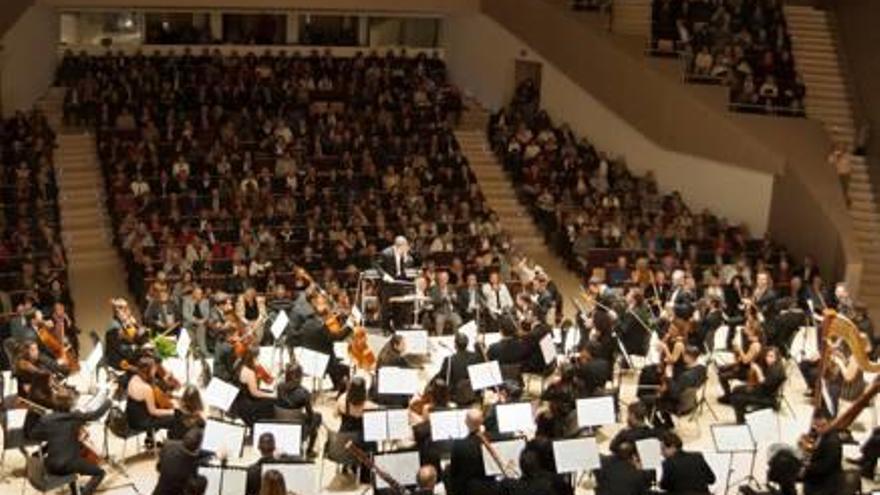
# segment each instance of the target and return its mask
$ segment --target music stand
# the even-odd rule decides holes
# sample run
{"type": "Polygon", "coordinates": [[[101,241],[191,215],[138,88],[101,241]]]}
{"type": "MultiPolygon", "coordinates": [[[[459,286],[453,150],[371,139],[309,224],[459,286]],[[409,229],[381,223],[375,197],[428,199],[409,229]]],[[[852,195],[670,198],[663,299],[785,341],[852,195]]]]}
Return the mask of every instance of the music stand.
{"type": "Polygon", "coordinates": [[[753,475],[757,448],[757,444],[748,425],[744,424],[716,424],[710,426],[715,447],[717,453],[729,454],[730,464],[724,494],[728,493],[730,488],[745,483],[753,483],[760,487],[760,483],[753,475]],[[749,474],[742,479],[732,481],[731,476],[733,472],[733,458],[738,452],[750,455],[750,463],[749,474]]]}

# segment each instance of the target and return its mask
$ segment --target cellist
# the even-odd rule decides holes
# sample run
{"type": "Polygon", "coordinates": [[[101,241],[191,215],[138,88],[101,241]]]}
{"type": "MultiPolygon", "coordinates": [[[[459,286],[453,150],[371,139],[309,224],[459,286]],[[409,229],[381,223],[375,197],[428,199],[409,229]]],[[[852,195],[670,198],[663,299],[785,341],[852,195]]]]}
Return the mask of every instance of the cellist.
{"type": "Polygon", "coordinates": [[[156,361],[150,357],[140,357],[135,366],[135,372],[128,383],[127,390],[126,414],[129,426],[133,431],[147,431],[147,444],[151,445],[153,441],[152,434],[155,430],[171,428],[174,424],[175,409],[173,403],[166,402],[167,396],[164,396],[158,388],[156,372],[158,367],[156,361]]]}

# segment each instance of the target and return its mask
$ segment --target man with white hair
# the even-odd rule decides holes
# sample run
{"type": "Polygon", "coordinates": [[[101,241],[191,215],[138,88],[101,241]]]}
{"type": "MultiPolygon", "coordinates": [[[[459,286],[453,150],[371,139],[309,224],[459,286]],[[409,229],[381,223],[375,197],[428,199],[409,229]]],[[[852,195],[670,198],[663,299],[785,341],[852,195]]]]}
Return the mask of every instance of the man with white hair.
{"type": "Polygon", "coordinates": [[[406,238],[402,236],[397,236],[392,245],[382,250],[377,265],[382,271],[384,280],[380,288],[380,297],[382,305],[382,315],[383,327],[390,328],[392,324],[400,327],[408,318],[412,319],[413,310],[409,303],[391,303],[390,299],[393,297],[413,294],[412,285],[406,284],[394,283],[398,281],[408,280],[406,270],[416,268],[416,260],[410,252],[410,247],[406,238]]]}
{"type": "Polygon", "coordinates": [[[846,285],[844,282],[838,282],[835,286],[832,303],[834,309],[845,316],[851,317],[854,312],[853,309],[853,302],[846,285]]]}
{"type": "Polygon", "coordinates": [[[383,271],[395,279],[406,279],[406,269],[416,267],[415,259],[410,253],[410,247],[406,238],[402,236],[396,236],[393,244],[381,252],[380,265],[383,271]]]}
{"type": "Polygon", "coordinates": [[[486,494],[497,493],[495,489],[497,484],[491,477],[487,476],[483,467],[482,443],[481,438],[484,419],[483,414],[479,409],[471,409],[466,412],[465,423],[469,432],[465,438],[455,440],[452,445],[450,461],[447,473],[448,484],[447,491],[450,495],[486,494]]]}
{"type": "Polygon", "coordinates": [[[672,272],[671,280],[672,292],[666,304],[666,308],[672,312],[671,316],[686,320],[690,320],[694,312],[694,303],[696,299],[695,294],[693,294],[686,288],[686,274],[684,270],[677,269],[672,272]]]}

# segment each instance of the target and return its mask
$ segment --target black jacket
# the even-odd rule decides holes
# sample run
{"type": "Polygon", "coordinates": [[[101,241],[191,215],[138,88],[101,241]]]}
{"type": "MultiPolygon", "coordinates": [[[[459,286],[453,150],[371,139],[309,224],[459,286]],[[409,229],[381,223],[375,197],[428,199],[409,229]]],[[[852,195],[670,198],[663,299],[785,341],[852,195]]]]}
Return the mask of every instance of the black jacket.
{"type": "Polygon", "coordinates": [[[501,340],[489,346],[487,353],[488,360],[497,360],[501,365],[506,364],[522,364],[528,353],[529,349],[527,343],[518,338],[512,337],[506,337],[501,340]]]}
{"type": "Polygon", "coordinates": [[[630,442],[634,444],[639,440],[650,438],[658,438],[658,431],[646,425],[641,425],[634,428],[625,428],[619,431],[611,441],[609,446],[609,450],[614,453],[620,445],[625,442],[630,442]]]}
{"type": "Polygon", "coordinates": [[[68,465],[80,457],[80,431],[86,423],[100,419],[111,407],[111,401],[107,398],[98,409],[88,413],[78,412],[54,412],[40,418],[32,433],[34,439],[47,442],[46,449],[46,466],[49,472],[62,475],[68,473],[68,465]]]}
{"type": "Polygon", "coordinates": [[[186,449],[181,441],[170,440],[165,444],[160,452],[156,467],[160,475],[152,495],[180,495],[191,478],[196,475],[200,464],[210,456],[204,452],[193,452],[186,449]]]}
{"type": "Polygon", "coordinates": [[[805,495],[832,495],[838,492],[842,474],[841,462],[842,458],[842,446],[838,431],[830,430],[819,437],[816,446],[805,467],[803,476],[804,490],[805,495]]]}
{"type": "Polygon", "coordinates": [[[716,481],[715,475],[701,453],[679,451],[674,455],[664,460],[662,466],[663,475],[659,487],[673,495],[698,495],[709,494],[709,486],[716,481]]]}
{"type": "Polygon", "coordinates": [[[638,495],[647,494],[650,488],[651,482],[646,472],[638,469],[631,463],[614,456],[610,456],[602,459],[601,467],[596,476],[596,495],[638,495]]]}
{"type": "Polygon", "coordinates": [[[448,483],[447,490],[450,495],[469,495],[475,491],[479,491],[481,486],[492,483],[491,479],[484,473],[481,442],[473,433],[462,439],[455,440],[452,446],[450,462],[448,468],[448,483]]]}

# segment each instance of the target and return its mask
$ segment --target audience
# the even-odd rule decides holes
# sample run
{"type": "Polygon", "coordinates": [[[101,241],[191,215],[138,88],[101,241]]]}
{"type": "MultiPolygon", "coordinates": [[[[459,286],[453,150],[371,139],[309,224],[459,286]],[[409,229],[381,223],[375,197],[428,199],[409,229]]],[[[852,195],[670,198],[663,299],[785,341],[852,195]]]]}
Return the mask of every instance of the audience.
{"type": "Polygon", "coordinates": [[[771,0],[748,0],[744,1],[722,0],[697,1],[677,0],[654,0],[652,7],[652,36],[654,44],[659,53],[677,51],[683,54],[689,81],[722,83],[730,86],[731,107],[743,111],[803,116],[806,87],[795,68],[790,39],[782,8],[782,2],[771,0]]]}

